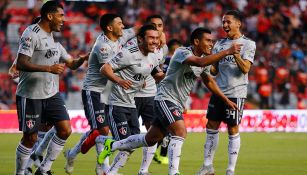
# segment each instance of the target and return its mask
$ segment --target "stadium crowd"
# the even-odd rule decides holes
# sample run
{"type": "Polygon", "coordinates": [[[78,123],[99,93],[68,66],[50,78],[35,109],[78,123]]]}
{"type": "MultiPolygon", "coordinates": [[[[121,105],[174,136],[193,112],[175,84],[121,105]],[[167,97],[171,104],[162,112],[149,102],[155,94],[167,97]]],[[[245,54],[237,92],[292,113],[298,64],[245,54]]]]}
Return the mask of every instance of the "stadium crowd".
{"type": "MultiPolygon", "coordinates": [[[[62,33],[55,33],[55,38],[60,41],[70,54],[75,57],[90,50],[100,32],[99,25],[99,16],[108,12],[116,12],[122,16],[126,27],[142,24],[148,15],[155,14],[161,14],[165,22],[165,31],[167,39],[176,38],[186,45],[190,33],[197,27],[204,26],[213,30],[215,38],[223,38],[225,34],[222,28],[221,18],[224,12],[229,9],[238,9],[243,12],[245,17],[244,21],[243,32],[257,43],[257,50],[255,58],[255,62],[249,75],[250,81],[246,108],[277,109],[306,109],[307,103],[307,93],[306,89],[307,81],[307,2],[303,0],[272,1],[244,0],[223,0],[219,1],[209,0],[197,0],[193,1],[183,0],[168,0],[142,1],[134,0],[132,1],[108,1],[103,3],[75,2],[63,2],[65,6],[66,20],[62,33]]],[[[0,4],[0,98],[0,109],[16,109],[15,102],[16,81],[11,80],[7,74],[8,69],[16,57],[18,43],[21,33],[25,28],[38,15],[42,2],[38,1],[33,4],[29,3],[27,8],[25,0],[20,0],[16,3],[11,0],[2,0],[0,4]],[[24,6],[16,5],[23,2],[24,6]]],[[[70,109],[82,109],[81,92],[80,92],[87,65],[84,66],[75,71],[67,70],[61,76],[60,91],[70,109]]],[[[199,82],[191,95],[190,109],[206,109],[209,99],[209,91],[199,82]]]]}

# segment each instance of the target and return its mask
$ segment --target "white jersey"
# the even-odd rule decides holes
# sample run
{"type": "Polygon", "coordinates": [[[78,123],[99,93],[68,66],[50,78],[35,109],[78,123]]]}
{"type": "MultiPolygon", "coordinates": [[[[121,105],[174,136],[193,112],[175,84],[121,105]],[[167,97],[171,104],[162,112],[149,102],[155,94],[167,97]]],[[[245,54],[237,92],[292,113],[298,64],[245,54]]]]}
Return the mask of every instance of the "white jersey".
{"type": "MultiPolygon", "coordinates": [[[[38,24],[34,24],[27,27],[23,33],[21,37],[19,46],[18,53],[26,55],[30,57],[30,62],[37,65],[48,65],[50,66],[62,62],[61,59],[66,60],[72,58],[63,47],[60,43],[54,41],[52,33],[48,33],[43,30],[38,24]]],[[[20,96],[32,99],[45,99],[50,97],[56,94],[59,90],[59,75],[46,72],[28,72],[20,71],[20,79],[17,88],[16,94],[20,96]]]]}
{"type": "MultiPolygon", "coordinates": [[[[230,98],[246,98],[247,94],[248,74],[243,74],[239,68],[237,64],[233,55],[228,55],[219,61],[218,65],[219,71],[216,77],[216,80],[219,87],[226,96],[230,98]]],[[[242,59],[249,60],[253,64],[256,47],[255,42],[249,39],[242,35],[240,38],[233,40],[227,38],[223,39],[217,41],[213,49],[213,53],[217,53],[230,48],[233,42],[243,44],[240,54],[242,59]]]]}
{"type": "MultiPolygon", "coordinates": [[[[138,91],[135,96],[136,97],[152,97],[156,95],[157,91],[157,87],[156,82],[152,76],[150,75],[145,79],[146,83],[146,86],[138,91]]],[[[158,56],[157,58],[160,66],[162,64],[165,62],[165,58],[168,52],[168,50],[167,45],[164,45],[164,46],[156,51],[158,56]]]]}
{"type": "Polygon", "coordinates": [[[203,67],[199,67],[188,65],[182,63],[189,57],[193,56],[192,47],[181,47],[177,49],[171,59],[166,76],[160,83],[158,87],[158,91],[156,97],[155,95],[155,100],[167,100],[172,102],[178,106],[183,110],[191,90],[195,83],[196,78],[201,76],[203,74],[209,74],[209,66],[203,67]]]}
{"type": "Polygon", "coordinates": [[[103,95],[102,99],[103,103],[107,103],[107,97],[110,93],[105,89],[108,81],[107,77],[106,77],[100,73],[100,69],[102,65],[102,64],[106,63],[112,59],[121,49],[124,44],[131,38],[135,36],[135,33],[132,27],[131,29],[127,29],[123,30],[123,36],[121,37],[116,41],[115,42],[110,40],[106,35],[102,34],[97,38],[95,43],[90,54],[88,64],[88,68],[86,76],[83,85],[83,89],[86,90],[94,91],[96,92],[103,93],[103,95]]]}
{"type": "Polygon", "coordinates": [[[113,84],[109,98],[109,104],[118,106],[136,108],[134,99],[136,92],[140,90],[143,86],[146,78],[151,75],[151,72],[159,65],[157,57],[160,56],[156,53],[150,53],[146,56],[143,55],[139,49],[136,43],[130,46],[130,44],[122,49],[109,63],[116,74],[120,77],[125,80],[131,80],[132,84],[131,88],[127,90],[123,89],[119,84],[113,84]]]}

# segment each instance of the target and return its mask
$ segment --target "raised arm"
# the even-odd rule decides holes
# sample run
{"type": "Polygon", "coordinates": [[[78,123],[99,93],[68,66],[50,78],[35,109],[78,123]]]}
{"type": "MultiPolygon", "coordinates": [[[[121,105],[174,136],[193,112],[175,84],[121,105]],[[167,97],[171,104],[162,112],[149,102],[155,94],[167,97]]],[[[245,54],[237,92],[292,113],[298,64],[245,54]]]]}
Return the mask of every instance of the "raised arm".
{"type": "Polygon", "coordinates": [[[234,43],[229,49],[219,52],[215,54],[209,55],[204,57],[192,56],[185,60],[184,63],[189,65],[201,67],[207,66],[216,62],[228,55],[237,54],[235,53],[240,53],[240,51],[242,44],[238,44],[234,43]]]}
{"type": "Polygon", "coordinates": [[[85,54],[87,55],[80,55],[80,57],[76,59],[71,58],[64,61],[66,64],[66,66],[73,70],[74,70],[80,67],[84,62],[85,61],[87,61],[89,57],[90,53],[85,54]]]}

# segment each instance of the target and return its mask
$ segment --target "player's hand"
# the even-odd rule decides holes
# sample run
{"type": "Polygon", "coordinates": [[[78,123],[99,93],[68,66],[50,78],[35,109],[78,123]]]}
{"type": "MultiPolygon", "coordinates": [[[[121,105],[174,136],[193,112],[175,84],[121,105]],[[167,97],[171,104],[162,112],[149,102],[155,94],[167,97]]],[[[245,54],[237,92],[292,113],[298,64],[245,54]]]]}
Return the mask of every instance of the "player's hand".
{"type": "Polygon", "coordinates": [[[242,44],[234,43],[232,45],[228,50],[228,55],[239,54],[240,54],[241,48],[241,46],[244,46],[242,44]]]}
{"type": "Polygon", "coordinates": [[[84,55],[80,55],[80,58],[84,60],[85,61],[87,61],[89,58],[90,52],[88,52],[88,53],[84,55]]]}
{"type": "Polygon", "coordinates": [[[11,67],[10,68],[8,72],[9,76],[13,79],[17,78],[18,76],[19,78],[19,72],[16,68],[16,65],[11,67]]]}
{"type": "Polygon", "coordinates": [[[132,84],[133,83],[129,80],[125,80],[121,79],[118,83],[120,86],[126,90],[131,88],[132,84]]]}
{"type": "Polygon", "coordinates": [[[55,74],[59,74],[63,73],[65,68],[65,64],[61,63],[59,64],[55,64],[51,66],[49,66],[49,68],[48,72],[55,74]]]}
{"type": "Polygon", "coordinates": [[[233,102],[229,100],[227,100],[226,103],[227,106],[231,108],[229,109],[235,110],[239,110],[237,105],[233,102]]]}

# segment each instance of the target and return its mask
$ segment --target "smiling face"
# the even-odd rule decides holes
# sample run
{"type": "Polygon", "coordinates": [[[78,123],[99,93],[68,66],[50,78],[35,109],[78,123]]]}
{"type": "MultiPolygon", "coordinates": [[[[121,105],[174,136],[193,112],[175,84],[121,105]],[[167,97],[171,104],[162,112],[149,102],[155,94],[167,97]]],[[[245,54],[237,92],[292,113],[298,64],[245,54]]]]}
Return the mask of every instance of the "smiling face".
{"type": "Polygon", "coordinates": [[[140,38],[140,45],[143,49],[145,52],[145,54],[150,52],[154,52],[156,48],[157,49],[159,45],[159,32],[156,30],[147,30],[145,34],[145,37],[144,38],[140,38]]]}
{"type": "Polygon", "coordinates": [[[49,25],[51,30],[51,31],[60,32],[64,22],[65,21],[64,12],[62,8],[57,8],[57,12],[51,13],[48,14],[48,18],[50,21],[49,25]]]}
{"type": "Polygon", "coordinates": [[[203,33],[201,38],[197,43],[196,41],[195,45],[199,51],[203,53],[203,54],[210,55],[211,53],[211,51],[213,47],[213,38],[212,34],[207,33],[203,33]]]}
{"type": "Polygon", "coordinates": [[[150,24],[154,25],[157,29],[159,31],[159,35],[161,35],[164,29],[164,27],[162,19],[158,18],[154,18],[150,19],[150,24]]]}
{"type": "Polygon", "coordinates": [[[110,25],[112,32],[113,35],[119,38],[120,37],[123,35],[123,31],[124,27],[122,20],[120,17],[116,17],[110,25]]]}
{"type": "Polygon", "coordinates": [[[222,19],[223,28],[229,38],[232,38],[236,35],[240,34],[240,32],[241,22],[232,15],[224,15],[222,19]]]}

